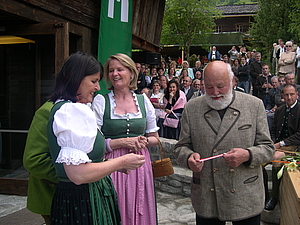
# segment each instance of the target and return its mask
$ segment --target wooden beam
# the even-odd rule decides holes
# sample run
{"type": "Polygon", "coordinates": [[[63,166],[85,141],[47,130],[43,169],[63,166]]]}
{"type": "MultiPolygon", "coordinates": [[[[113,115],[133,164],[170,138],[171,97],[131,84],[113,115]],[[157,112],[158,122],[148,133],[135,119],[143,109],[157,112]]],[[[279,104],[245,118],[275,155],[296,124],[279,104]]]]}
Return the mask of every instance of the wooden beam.
{"type": "Polygon", "coordinates": [[[26,196],[27,194],[27,192],[28,180],[20,179],[14,179],[0,178],[0,194],[6,194],[21,195],[26,196]]]}
{"type": "Polygon", "coordinates": [[[58,73],[60,70],[65,60],[69,55],[69,23],[56,23],[55,28],[56,28],[55,43],[55,73],[58,73]]]}
{"type": "MultiPolygon", "coordinates": [[[[32,21],[44,23],[56,21],[65,21],[63,22],[71,21],[95,29],[99,29],[99,9],[96,8],[88,10],[88,13],[79,10],[79,6],[77,3],[77,8],[72,7],[72,4],[64,4],[64,3],[52,0],[16,0],[0,0],[0,9],[9,13],[25,18],[29,21],[32,21]],[[91,15],[87,14],[90,13],[91,15]]],[[[81,6],[83,7],[86,5],[81,2],[81,6]]],[[[99,8],[100,8],[98,4],[94,4],[99,8]]]]}
{"type": "Polygon", "coordinates": [[[132,35],[132,44],[134,48],[136,48],[147,51],[154,52],[160,52],[161,50],[160,46],[154,44],[147,41],[146,40],[135,35],[132,35]]]}

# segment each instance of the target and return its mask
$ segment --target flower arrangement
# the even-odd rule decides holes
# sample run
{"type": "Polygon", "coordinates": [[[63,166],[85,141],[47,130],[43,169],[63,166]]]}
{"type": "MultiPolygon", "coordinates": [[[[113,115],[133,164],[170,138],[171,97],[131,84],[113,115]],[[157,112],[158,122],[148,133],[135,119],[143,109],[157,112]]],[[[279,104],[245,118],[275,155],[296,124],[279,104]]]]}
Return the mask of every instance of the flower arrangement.
{"type": "Polygon", "coordinates": [[[284,169],[286,169],[290,171],[295,171],[300,168],[300,153],[298,152],[294,152],[293,154],[287,155],[283,157],[282,157],[280,161],[274,161],[278,163],[282,163],[284,164],[281,168],[279,172],[277,174],[277,178],[280,179],[282,177],[284,169]]]}

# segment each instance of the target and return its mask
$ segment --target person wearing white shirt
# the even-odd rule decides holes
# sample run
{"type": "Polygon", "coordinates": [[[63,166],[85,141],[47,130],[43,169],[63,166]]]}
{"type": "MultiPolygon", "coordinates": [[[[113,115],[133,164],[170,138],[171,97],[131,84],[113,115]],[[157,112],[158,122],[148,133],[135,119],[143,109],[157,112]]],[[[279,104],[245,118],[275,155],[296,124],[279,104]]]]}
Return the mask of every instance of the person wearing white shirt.
{"type": "Polygon", "coordinates": [[[51,218],[51,224],[78,224],[82,225],[103,224],[121,224],[116,193],[109,175],[115,171],[123,171],[126,173],[139,167],[145,163],[145,156],[134,154],[130,154],[109,160],[104,161],[105,145],[105,140],[103,135],[97,128],[97,123],[95,114],[87,104],[92,102],[95,93],[100,90],[99,82],[103,75],[103,70],[101,64],[93,57],[84,53],[78,52],[71,55],[64,64],[61,70],[56,76],[56,82],[54,90],[50,100],[55,103],[50,113],[47,131],[47,135],[51,157],[52,158],[59,181],[56,187],[56,191],[52,201],[51,218]]]}

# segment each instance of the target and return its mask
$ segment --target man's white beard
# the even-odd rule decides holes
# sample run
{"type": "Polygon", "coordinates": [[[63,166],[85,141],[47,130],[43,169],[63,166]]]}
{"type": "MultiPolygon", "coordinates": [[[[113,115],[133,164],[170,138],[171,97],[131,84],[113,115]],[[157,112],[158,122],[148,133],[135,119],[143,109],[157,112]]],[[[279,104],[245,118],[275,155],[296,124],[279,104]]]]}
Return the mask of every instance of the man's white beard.
{"type": "Polygon", "coordinates": [[[221,110],[227,108],[230,104],[232,100],[233,96],[233,92],[231,87],[228,91],[228,93],[216,96],[210,95],[208,95],[205,91],[205,94],[204,94],[207,104],[212,108],[216,110],[221,110]],[[222,96],[224,97],[218,100],[214,100],[213,97],[220,97],[222,96]]]}

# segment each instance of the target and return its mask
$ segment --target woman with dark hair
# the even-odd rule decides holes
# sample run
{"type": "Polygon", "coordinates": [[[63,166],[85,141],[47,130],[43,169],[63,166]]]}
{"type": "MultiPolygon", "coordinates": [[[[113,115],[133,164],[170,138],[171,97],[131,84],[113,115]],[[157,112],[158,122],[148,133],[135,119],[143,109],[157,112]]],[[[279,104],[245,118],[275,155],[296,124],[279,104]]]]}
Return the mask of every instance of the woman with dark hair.
{"type": "Polygon", "coordinates": [[[127,171],[135,169],[145,163],[144,156],[134,154],[130,154],[118,158],[105,161],[103,158],[105,151],[105,142],[104,137],[97,127],[95,114],[87,104],[92,102],[95,92],[100,89],[98,82],[101,80],[103,71],[101,64],[93,57],[87,54],[78,52],[71,55],[64,64],[61,70],[56,76],[56,85],[51,99],[55,104],[51,111],[47,128],[47,134],[50,152],[59,181],[52,203],[51,214],[51,224],[79,224],[83,225],[102,224],[108,225],[113,224],[121,224],[119,211],[117,203],[117,197],[111,179],[108,175],[115,171],[122,170],[127,171]]]}
{"type": "Polygon", "coordinates": [[[168,69],[168,73],[166,77],[167,77],[168,81],[172,80],[174,76],[176,76],[175,73],[176,75],[176,71],[175,68],[171,67],[168,69]]]}
{"type": "Polygon", "coordinates": [[[236,57],[233,61],[232,66],[231,67],[233,72],[235,76],[238,76],[238,71],[240,64],[240,60],[237,58],[236,57]]]}
{"type": "Polygon", "coordinates": [[[179,85],[177,81],[173,80],[171,80],[168,84],[168,86],[166,90],[165,89],[165,94],[164,98],[167,103],[165,110],[165,113],[161,114],[160,118],[158,122],[159,128],[160,126],[159,135],[162,137],[173,139],[177,139],[178,141],[180,130],[180,121],[184,107],[185,103],[187,102],[186,97],[186,95],[179,89],[179,85]],[[163,125],[164,120],[166,116],[168,116],[172,118],[178,118],[179,122],[177,128],[168,127],[163,125]]]}
{"type": "Polygon", "coordinates": [[[124,54],[117,54],[109,57],[104,67],[105,72],[104,77],[111,92],[103,96],[97,95],[94,100],[92,106],[95,113],[96,113],[98,126],[104,134],[107,139],[106,154],[106,158],[115,158],[121,156],[125,156],[133,152],[137,155],[143,155],[146,161],[144,165],[128,174],[114,173],[110,174],[117,192],[122,221],[122,225],[156,225],[156,210],[152,169],[150,155],[147,147],[157,145],[158,139],[155,111],[152,104],[149,99],[145,94],[139,95],[135,94],[136,85],[136,81],[138,74],[134,61],[128,56],[124,54]]]}
{"type": "Polygon", "coordinates": [[[186,69],[182,69],[180,75],[179,74],[179,79],[180,87],[182,84],[182,82],[184,78],[188,76],[188,70],[186,69]]]}

